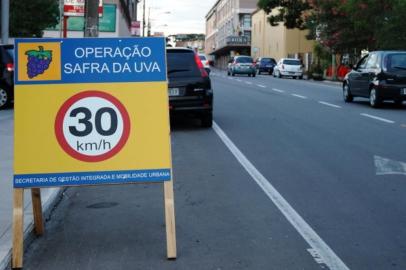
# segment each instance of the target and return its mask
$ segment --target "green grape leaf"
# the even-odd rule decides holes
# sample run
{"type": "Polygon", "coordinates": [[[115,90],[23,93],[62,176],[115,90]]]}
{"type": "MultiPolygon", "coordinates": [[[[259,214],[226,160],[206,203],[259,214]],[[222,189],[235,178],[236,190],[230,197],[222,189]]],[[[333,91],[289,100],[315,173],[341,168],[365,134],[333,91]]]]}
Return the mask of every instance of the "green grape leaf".
{"type": "Polygon", "coordinates": [[[43,59],[52,59],[52,50],[44,50],[43,46],[38,46],[39,50],[29,50],[25,52],[26,55],[31,56],[38,57],[36,58],[43,59]]]}

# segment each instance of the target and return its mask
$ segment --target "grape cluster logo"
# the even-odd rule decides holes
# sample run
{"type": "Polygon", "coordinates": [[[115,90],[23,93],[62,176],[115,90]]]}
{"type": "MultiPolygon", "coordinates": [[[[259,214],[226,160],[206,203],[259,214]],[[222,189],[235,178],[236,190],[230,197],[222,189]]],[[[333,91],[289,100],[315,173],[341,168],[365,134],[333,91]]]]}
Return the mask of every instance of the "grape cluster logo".
{"type": "Polygon", "coordinates": [[[61,42],[24,42],[18,44],[18,81],[61,81],[61,42]]]}
{"type": "Polygon", "coordinates": [[[48,69],[50,64],[52,60],[52,50],[44,50],[44,46],[38,46],[39,50],[31,50],[24,52],[27,56],[28,60],[27,67],[27,74],[30,79],[40,74],[42,74],[48,69]]]}

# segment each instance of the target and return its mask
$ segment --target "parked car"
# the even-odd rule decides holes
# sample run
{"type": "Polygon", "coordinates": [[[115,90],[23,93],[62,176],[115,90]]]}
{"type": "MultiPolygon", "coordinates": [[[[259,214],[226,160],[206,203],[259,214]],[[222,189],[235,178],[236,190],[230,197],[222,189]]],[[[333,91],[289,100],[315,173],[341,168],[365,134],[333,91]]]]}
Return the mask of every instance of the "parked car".
{"type": "Polygon", "coordinates": [[[279,60],[277,64],[274,68],[273,76],[276,77],[281,78],[287,76],[293,77],[295,79],[297,78],[302,79],[303,77],[303,65],[300,59],[288,58],[283,58],[279,60]]]}
{"type": "Polygon", "coordinates": [[[260,74],[263,72],[265,72],[269,74],[270,75],[272,74],[275,66],[276,66],[276,62],[275,59],[267,57],[261,57],[263,58],[258,58],[256,62],[256,69],[258,74],[260,74]]]}
{"type": "Polygon", "coordinates": [[[401,105],[406,99],[406,51],[375,51],[365,55],[349,73],[345,77],[343,83],[343,97],[345,102],[352,102],[354,97],[362,97],[369,98],[369,102],[372,107],[377,108],[386,100],[393,100],[396,104],[401,105]]]}
{"type": "Polygon", "coordinates": [[[210,66],[210,62],[208,57],[204,54],[199,53],[199,57],[203,65],[206,70],[206,71],[209,75],[211,71],[210,66]]]}
{"type": "Polygon", "coordinates": [[[0,70],[1,74],[0,79],[0,109],[4,109],[11,104],[14,98],[14,45],[0,45],[0,70]]]}
{"type": "Polygon", "coordinates": [[[251,76],[255,77],[256,73],[256,69],[252,57],[248,56],[235,56],[228,66],[227,75],[230,75],[235,76],[235,74],[248,74],[246,75],[251,76]]]}
{"type": "Polygon", "coordinates": [[[170,115],[181,114],[191,114],[200,118],[203,127],[212,127],[213,95],[213,91],[211,85],[211,81],[198,55],[192,49],[184,48],[174,47],[172,48],[167,48],[167,69],[169,84],[168,88],[169,96],[170,115]]]}

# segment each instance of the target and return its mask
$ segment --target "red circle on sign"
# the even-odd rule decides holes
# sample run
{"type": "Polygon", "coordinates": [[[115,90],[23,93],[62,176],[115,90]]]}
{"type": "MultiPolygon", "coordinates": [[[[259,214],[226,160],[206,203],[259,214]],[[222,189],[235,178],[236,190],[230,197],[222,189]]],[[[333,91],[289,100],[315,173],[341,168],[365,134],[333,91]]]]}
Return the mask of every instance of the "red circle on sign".
{"type": "Polygon", "coordinates": [[[58,142],[64,151],[74,158],[82,161],[89,162],[98,162],[106,160],[114,156],[123,148],[127,141],[130,133],[130,120],[129,115],[125,107],[118,99],[111,95],[107,93],[95,90],[89,90],[77,94],[71,97],[63,103],[56,116],[54,128],[55,134],[58,142]],[[68,111],[73,104],[82,99],[90,97],[96,97],[104,99],[112,103],[117,108],[121,115],[123,122],[123,131],[120,139],[116,145],[109,151],[105,153],[98,155],[91,156],[80,153],[76,151],[70,146],[65,137],[63,130],[63,124],[65,116],[68,111]]]}

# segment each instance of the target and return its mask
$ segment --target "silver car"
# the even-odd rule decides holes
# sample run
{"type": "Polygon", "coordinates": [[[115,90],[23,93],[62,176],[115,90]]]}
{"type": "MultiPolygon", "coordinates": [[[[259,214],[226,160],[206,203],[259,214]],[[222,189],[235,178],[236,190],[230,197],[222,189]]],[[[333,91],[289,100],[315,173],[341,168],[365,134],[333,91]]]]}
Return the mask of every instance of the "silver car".
{"type": "Polygon", "coordinates": [[[300,59],[290,58],[283,58],[279,60],[277,64],[274,68],[273,76],[276,77],[281,78],[287,76],[293,77],[295,79],[297,78],[302,79],[303,77],[303,65],[300,59]]]}

